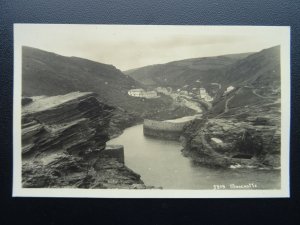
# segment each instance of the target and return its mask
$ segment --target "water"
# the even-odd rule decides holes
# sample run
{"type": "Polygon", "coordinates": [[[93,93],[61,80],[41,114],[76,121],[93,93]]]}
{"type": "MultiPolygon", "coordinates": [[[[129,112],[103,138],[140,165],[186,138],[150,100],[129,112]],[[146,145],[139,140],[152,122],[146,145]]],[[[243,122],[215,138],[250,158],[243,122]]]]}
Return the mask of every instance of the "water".
{"type": "Polygon", "coordinates": [[[268,170],[240,169],[212,169],[196,165],[188,158],[183,156],[181,152],[182,147],[179,142],[149,138],[143,135],[143,125],[138,125],[126,129],[123,134],[116,138],[109,141],[107,144],[119,144],[124,146],[125,156],[125,164],[130,168],[139,174],[146,185],[161,187],[165,189],[213,189],[215,185],[225,185],[225,189],[229,189],[230,184],[239,185],[246,185],[253,182],[260,189],[280,189],[280,171],[268,170]]]}

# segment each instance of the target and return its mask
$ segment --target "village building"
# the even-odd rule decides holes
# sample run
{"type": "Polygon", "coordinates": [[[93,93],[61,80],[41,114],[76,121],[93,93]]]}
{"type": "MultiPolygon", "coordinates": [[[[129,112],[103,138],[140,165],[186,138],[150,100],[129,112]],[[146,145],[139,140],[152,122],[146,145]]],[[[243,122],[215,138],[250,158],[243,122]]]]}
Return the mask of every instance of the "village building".
{"type": "Polygon", "coordinates": [[[157,92],[162,93],[167,95],[172,93],[172,88],[170,87],[157,87],[156,90],[157,92]]]}
{"type": "Polygon", "coordinates": [[[200,96],[201,98],[205,98],[207,94],[206,91],[206,89],[204,88],[200,88],[200,96]]]}
{"type": "Polygon", "coordinates": [[[128,91],[128,95],[135,97],[141,97],[141,93],[145,91],[142,89],[132,89],[128,91]]]}
{"type": "Polygon", "coordinates": [[[198,88],[194,87],[194,89],[193,87],[191,91],[192,93],[197,95],[198,93],[198,88]]]}
{"type": "Polygon", "coordinates": [[[151,99],[149,98],[156,98],[160,97],[158,96],[156,91],[146,91],[143,89],[132,89],[128,91],[128,95],[132,96],[133,97],[147,98],[151,99]]]}
{"type": "Polygon", "coordinates": [[[209,102],[213,101],[213,98],[211,96],[207,95],[204,99],[205,101],[209,102]]]}
{"type": "Polygon", "coordinates": [[[188,91],[180,91],[180,94],[184,95],[188,95],[188,91]]]}
{"type": "Polygon", "coordinates": [[[213,101],[213,98],[207,93],[205,88],[200,88],[200,98],[207,102],[209,102],[213,101]]]}
{"type": "Polygon", "coordinates": [[[232,86],[230,86],[228,87],[227,88],[223,95],[227,94],[236,88],[232,86]]]}
{"type": "Polygon", "coordinates": [[[158,96],[156,91],[149,91],[142,93],[145,95],[142,97],[149,98],[156,98],[160,97],[158,96]]]}

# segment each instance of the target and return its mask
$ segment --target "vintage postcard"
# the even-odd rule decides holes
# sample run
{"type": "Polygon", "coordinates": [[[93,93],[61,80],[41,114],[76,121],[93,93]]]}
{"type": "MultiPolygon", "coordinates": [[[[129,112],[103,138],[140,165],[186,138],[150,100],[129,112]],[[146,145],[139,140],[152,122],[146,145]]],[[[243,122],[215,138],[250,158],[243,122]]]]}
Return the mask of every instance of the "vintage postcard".
{"type": "Polygon", "coordinates": [[[13,196],[47,197],[120,198],[216,198],[289,197],[289,140],[290,118],[290,27],[266,26],[192,26],[138,25],[81,25],[59,24],[14,24],[14,150],[13,196]]]}

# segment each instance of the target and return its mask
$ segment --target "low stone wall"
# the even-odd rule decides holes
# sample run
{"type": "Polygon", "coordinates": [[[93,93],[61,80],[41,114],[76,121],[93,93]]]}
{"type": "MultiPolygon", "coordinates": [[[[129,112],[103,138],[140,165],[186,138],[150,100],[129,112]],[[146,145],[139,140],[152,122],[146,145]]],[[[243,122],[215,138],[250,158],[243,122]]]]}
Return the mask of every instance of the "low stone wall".
{"type": "Polygon", "coordinates": [[[145,136],[149,136],[173,140],[179,140],[179,138],[182,133],[184,126],[190,123],[192,121],[180,122],[180,123],[164,121],[158,121],[145,119],[144,122],[143,127],[143,131],[145,136]]]}
{"type": "Polygon", "coordinates": [[[124,147],[121,145],[107,145],[105,149],[100,153],[100,157],[105,158],[111,158],[115,159],[119,162],[124,164],[124,147]]]}
{"type": "Polygon", "coordinates": [[[179,140],[180,136],[182,132],[183,131],[166,131],[160,130],[160,131],[149,128],[145,128],[145,126],[143,130],[145,136],[148,136],[162,139],[173,140],[179,140]]]}
{"type": "Polygon", "coordinates": [[[149,128],[156,130],[169,131],[182,131],[183,127],[188,123],[191,121],[183,122],[178,122],[180,123],[165,121],[160,121],[145,119],[144,122],[144,127],[149,128]]]}

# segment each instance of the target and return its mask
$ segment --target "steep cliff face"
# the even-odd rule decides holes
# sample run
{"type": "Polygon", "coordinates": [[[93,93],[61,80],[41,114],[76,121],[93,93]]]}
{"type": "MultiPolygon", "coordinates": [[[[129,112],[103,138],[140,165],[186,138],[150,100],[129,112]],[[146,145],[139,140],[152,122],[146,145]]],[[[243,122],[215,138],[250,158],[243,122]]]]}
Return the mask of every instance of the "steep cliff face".
{"type": "Polygon", "coordinates": [[[182,138],[184,146],[184,153],[191,156],[195,160],[207,165],[226,167],[230,166],[247,167],[280,167],[281,118],[280,57],[280,48],[277,46],[249,56],[232,65],[227,69],[225,77],[228,85],[232,84],[236,89],[218,98],[214,103],[210,111],[204,116],[202,120],[194,121],[194,123],[187,127],[182,138]]]}
{"type": "Polygon", "coordinates": [[[139,177],[139,175],[128,169],[118,157],[110,157],[111,148],[106,148],[106,141],[110,138],[108,134],[113,108],[97,100],[96,95],[92,93],[73,92],[65,95],[48,97],[43,96],[28,98],[23,105],[22,112],[22,178],[24,187],[67,187],[90,188],[145,188],[145,186],[139,177]]]}
{"type": "Polygon", "coordinates": [[[43,97],[39,97],[29,104],[23,107],[22,114],[22,153],[24,158],[34,156],[43,153],[47,153],[63,149],[71,154],[75,152],[78,154],[88,148],[96,148],[103,149],[108,138],[106,131],[108,126],[110,113],[114,109],[97,101],[94,94],[90,93],[86,93],[74,92],[63,96],[43,97]]]}

